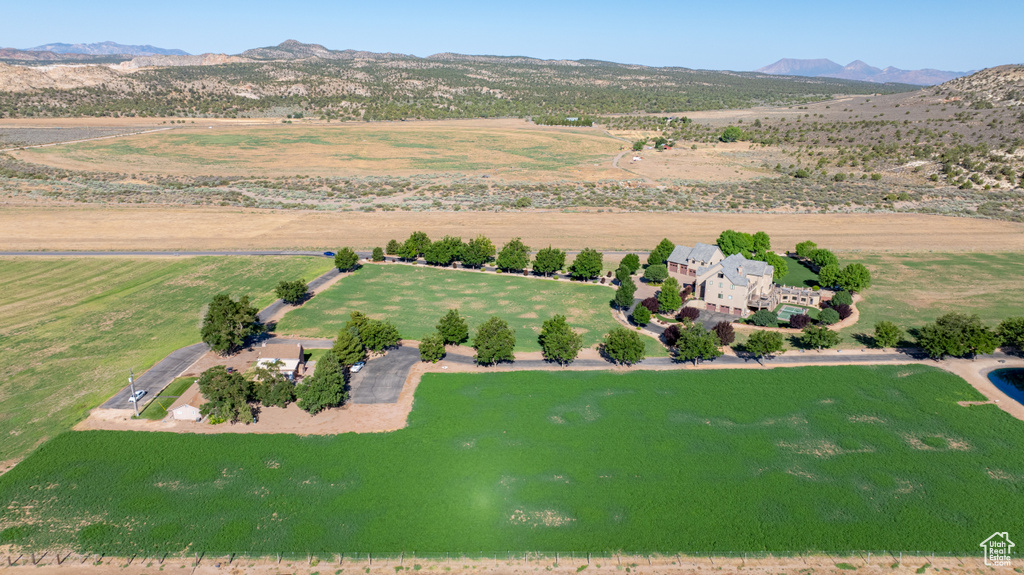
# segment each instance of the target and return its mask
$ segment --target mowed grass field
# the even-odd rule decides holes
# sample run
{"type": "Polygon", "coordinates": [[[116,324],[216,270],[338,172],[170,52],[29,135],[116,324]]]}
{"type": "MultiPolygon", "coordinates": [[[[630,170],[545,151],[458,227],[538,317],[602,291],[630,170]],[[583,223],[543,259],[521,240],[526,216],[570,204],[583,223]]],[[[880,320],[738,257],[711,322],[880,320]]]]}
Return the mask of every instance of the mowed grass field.
{"type": "Polygon", "coordinates": [[[199,329],[206,305],[215,294],[225,292],[235,297],[247,294],[262,306],[274,300],[273,289],[281,279],[303,278],[310,280],[330,268],[328,258],[204,258],[5,258],[0,261],[0,290],[4,295],[0,307],[0,438],[0,463],[19,459],[50,437],[68,429],[125,384],[130,367],[137,375],[177,348],[199,341],[199,329]]]}
{"type": "Polygon", "coordinates": [[[990,254],[929,254],[887,254],[839,256],[843,264],[857,262],[865,264],[872,272],[872,286],[863,293],[864,301],[859,304],[860,319],[854,326],[843,330],[847,345],[861,345],[852,336],[873,333],[875,323],[882,320],[893,321],[905,329],[919,328],[939,316],[949,312],[976,314],[991,328],[1007,317],[1024,315],[1022,288],[1024,284],[1024,254],[1016,253],[990,254]]]}
{"type": "Polygon", "coordinates": [[[1024,424],[991,405],[963,407],[956,402],[984,398],[961,379],[926,365],[686,372],[533,372],[426,375],[420,384],[408,428],[391,433],[320,436],[114,432],[68,432],[47,443],[0,480],[0,541],[122,555],[159,552],[274,552],[478,553],[517,551],[650,551],[695,553],[899,550],[978,555],[978,544],[995,529],[1024,530],[1024,424]]]}
{"type": "Polygon", "coordinates": [[[547,179],[562,171],[566,177],[580,177],[577,168],[612,170],[611,159],[624,143],[596,129],[542,128],[520,121],[488,122],[436,122],[323,125],[284,125],[179,129],[112,140],[89,142],[19,152],[24,160],[68,168],[136,173],[198,174],[235,176],[303,174],[345,176],[480,172],[528,177],[532,171],[547,179]]]}
{"type": "MultiPolygon", "coordinates": [[[[333,338],[349,319],[351,311],[360,311],[372,317],[393,321],[404,339],[419,340],[434,332],[439,319],[449,308],[457,308],[469,324],[471,343],[477,327],[492,315],[500,316],[516,331],[516,351],[540,351],[538,338],[543,322],[557,314],[565,315],[571,326],[583,334],[585,346],[595,346],[611,328],[621,325],[612,318],[611,302],[615,290],[605,286],[531,278],[509,274],[495,274],[404,265],[374,265],[370,264],[345,278],[301,307],[288,313],[277,325],[276,331],[280,334],[333,338]]],[[[650,337],[647,342],[647,355],[667,355],[664,347],[650,337]]]]}

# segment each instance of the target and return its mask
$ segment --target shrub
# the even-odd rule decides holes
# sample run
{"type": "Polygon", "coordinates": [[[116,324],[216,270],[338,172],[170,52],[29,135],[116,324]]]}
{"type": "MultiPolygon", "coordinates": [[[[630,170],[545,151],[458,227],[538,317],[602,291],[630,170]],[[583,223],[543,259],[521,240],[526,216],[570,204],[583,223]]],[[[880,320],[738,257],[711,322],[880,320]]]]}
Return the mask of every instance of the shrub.
{"type": "Polygon", "coordinates": [[[683,307],[675,317],[680,321],[696,321],[700,314],[700,310],[696,308],[690,307],[683,307]]]}
{"type": "Polygon", "coordinates": [[[351,270],[357,267],[359,262],[359,258],[355,251],[348,247],[344,247],[337,250],[334,259],[335,267],[337,267],[339,271],[346,271],[351,270]]]}
{"type": "Polygon", "coordinates": [[[721,344],[724,345],[731,345],[735,340],[735,330],[732,324],[726,321],[716,323],[713,329],[721,344]]]}
{"type": "Polygon", "coordinates": [[[644,278],[652,283],[659,284],[668,278],[668,270],[666,264],[657,264],[648,266],[644,273],[644,278]]]}
{"type": "Polygon", "coordinates": [[[821,311],[819,315],[819,323],[823,325],[831,325],[837,323],[840,319],[839,313],[834,309],[828,308],[821,311]]]}
{"type": "Polygon", "coordinates": [[[663,334],[664,341],[669,347],[675,346],[680,334],[681,330],[679,324],[672,324],[666,328],[663,334]]]}
{"type": "Polygon", "coordinates": [[[641,326],[647,325],[651,318],[651,311],[646,307],[642,305],[639,305],[634,308],[632,315],[633,322],[641,326]]]}
{"type": "Polygon", "coordinates": [[[978,316],[952,312],[937,318],[935,322],[925,325],[920,331],[917,339],[920,346],[933,358],[941,358],[946,355],[960,357],[991,353],[998,345],[1000,341],[999,335],[983,325],[978,316]]]}
{"type": "Polygon", "coordinates": [[[875,326],[874,342],[876,346],[880,348],[887,348],[896,346],[903,336],[903,331],[895,323],[888,321],[879,321],[875,326]]]}
{"type": "Polygon", "coordinates": [[[385,259],[384,250],[379,247],[375,247],[372,252],[372,261],[377,262],[384,261],[385,259]]]}
{"type": "Polygon", "coordinates": [[[421,361],[435,363],[444,357],[446,352],[443,338],[439,333],[434,333],[423,338],[419,345],[419,350],[421,361]]]}
{"type": "Polygon", "coordinates": [[[789,324],[791,328],[799,329],[803,329],[811,324],[812,320],[810,316],[806,314],[792,315],[789,320],[789,324]]]}
{"type": "Polygon", "coordinates": [[[386,254],[391,255],[399,255],[402,248],[402,244],[400,244],[396,239],[391,239],[386,245],[385,250],[386,254]]]}
{"type": "Polygon", "coordinates": [[[656,297],[652,296],[641,301],[640,305],[648,309],[652,313],[657,313],[659,309],[659,303],[656,297]]]}
{"type": "Polygon", "coordinates": [[[754,325],[764,327],[778,327],[778,317],[775,312],[767,309],[757,310],[751,317],[750,322],[754,325]]]}
{"type": "Polygon", "coordinates": [[[839,315],[840,320],[846,319],[852,315],[853,311],[852,306],[844,304],[840,304],[838,305],[833,305],[832,307],[839,315]]]}
{"type": "Polygon", "coordinates": [[[833,297],[830,301],[830,305],[833,307],[837,305],[852,305],[853,301],[852,295],[847,291],[840,291],[835,293],[833,297]]]}

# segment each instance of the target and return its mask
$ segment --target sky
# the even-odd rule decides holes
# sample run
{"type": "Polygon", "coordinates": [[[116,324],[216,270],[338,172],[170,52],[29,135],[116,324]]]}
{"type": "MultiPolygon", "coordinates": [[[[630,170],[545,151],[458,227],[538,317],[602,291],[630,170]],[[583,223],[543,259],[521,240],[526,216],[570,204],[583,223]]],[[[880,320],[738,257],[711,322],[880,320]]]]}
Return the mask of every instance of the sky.
{"type": "Polygon", "coordinates": [[[923,68],[963,71],[1011,63],[1024,63],[1024,2],[1017,0],[929,0],[863,0],[859,2],[693,1],[638,2],[530,0],[500,3],[485,0],[436,2],[396,0],[332,1],[294,0],[287,3],[262,0],[179,0],[168,2],[50,0],[42,18],[38,2],[7,2],[0,28],[0,47],[28,48],[52,42],[81,43],[108,41],[182,49],[191,53],[235,53],[292,39],[333,48],[405,53],[422,57],[441,52],[526,56],[548,59],[594,59],[647,65],[729,70],[753,70],[782,58],[827,58],[844,65],[858,58],[876,67],[923,68]]]}

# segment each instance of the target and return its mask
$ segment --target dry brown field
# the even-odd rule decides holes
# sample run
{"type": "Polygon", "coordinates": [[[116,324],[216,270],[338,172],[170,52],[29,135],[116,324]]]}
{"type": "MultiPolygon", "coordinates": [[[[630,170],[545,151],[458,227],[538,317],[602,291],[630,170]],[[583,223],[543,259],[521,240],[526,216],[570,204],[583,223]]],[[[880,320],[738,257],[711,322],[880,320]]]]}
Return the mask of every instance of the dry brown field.
{"type": "Polygon", "coordinates": [[[517,236],[531,246],[554,246],[569,249],[592,247],[605,250],[648,250],[665,236],[679,244],[713,241],[723,229],[769,232],[777,249],[789,249],[807,238],[840,252],[1024,252],[1024,224],[1001,221],[908,214],[763,214],[591,212],[376,212],[372,213],[251,210],[231,208],[117,207],[89,206],[59,207],[21,207],[8,205],[0,209],[0,250],[200,250],[325,249],[348,245],[359,249],[382,246],[390,239],[402,239],[419,229],[434,239],[449,234],[467,238],[483,233],[499,244],[517,236]]]}
{"type": "Polygon", "coordinates": [[[629,176],[611,166],[611,160],[626,143],[596,128],[539,127],[521,120],[482,120],[363,123],[238,124],[203,120],[174,125],[174,130],[13,152],[17,159],[64,169],[139,174],[234,176],[321,176],[344,177],[377,176],[407,176],[429,174],[485,174],[500,179],[520,181],[553,180],[593,181],[629,176]]]}

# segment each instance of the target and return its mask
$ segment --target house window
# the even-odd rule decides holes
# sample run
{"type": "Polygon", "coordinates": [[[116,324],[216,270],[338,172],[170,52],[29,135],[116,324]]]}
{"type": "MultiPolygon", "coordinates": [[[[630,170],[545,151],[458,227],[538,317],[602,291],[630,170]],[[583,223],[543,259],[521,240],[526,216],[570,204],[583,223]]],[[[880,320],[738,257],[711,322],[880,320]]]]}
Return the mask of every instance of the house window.
{"type": "Polygon", "coordinates": [[[723,299],[723,294],[720,293],[717,295],[718,299],[723,299]]]}
{"type": "Polygon", "coordinates": [[[729,300],[733,299],[733,297],[734,296],[730,295],[728,297],[729,300]]]}

